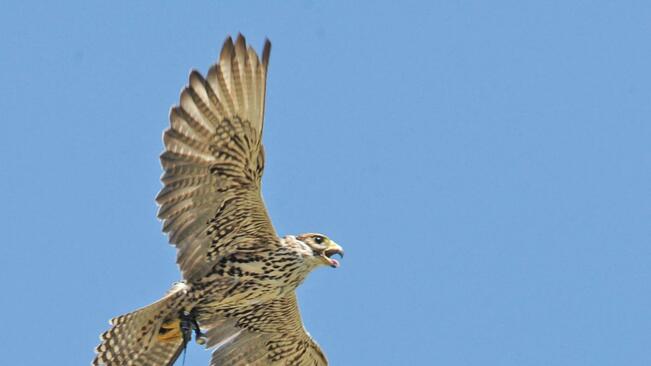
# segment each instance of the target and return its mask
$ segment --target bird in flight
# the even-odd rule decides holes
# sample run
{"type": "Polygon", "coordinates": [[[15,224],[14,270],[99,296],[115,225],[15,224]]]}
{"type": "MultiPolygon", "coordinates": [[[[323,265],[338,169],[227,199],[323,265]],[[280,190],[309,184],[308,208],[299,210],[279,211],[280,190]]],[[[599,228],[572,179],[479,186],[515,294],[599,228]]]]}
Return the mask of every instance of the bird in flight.
{"type": "Polygon", "coordinates": [[[196,71],[190,73],[188,86],[181,91],[180,102],[170,112],[170,127],[164,133],[165,150],[160,157],[164,173],[161,178],[163,187],[156,199],[160,206],[158,214],[171,243],[177,248],[177,260],[183,280],[175,284],[163,298],[145,307],[112,319],[108,330],[101,335],[93,365],[173,365],[194,335],[196,342],[213,350],[210,366],[269,365],[281,366],[328,365],[325,355],[303,326],[297,303],[295,290],[312,270],[320,266],[339,267],[339,262],[333,256],[343,256],[343,249],[324,234],[309,233],[279,237],[270,220],[261,195],[261,185],[265,156],[262,142],[266,81],[271,44],[266,41],[260,58],[240,34],[234,43],[230,37],[224,42],[218,62],[209,69],[206,78],[196,71]]]}

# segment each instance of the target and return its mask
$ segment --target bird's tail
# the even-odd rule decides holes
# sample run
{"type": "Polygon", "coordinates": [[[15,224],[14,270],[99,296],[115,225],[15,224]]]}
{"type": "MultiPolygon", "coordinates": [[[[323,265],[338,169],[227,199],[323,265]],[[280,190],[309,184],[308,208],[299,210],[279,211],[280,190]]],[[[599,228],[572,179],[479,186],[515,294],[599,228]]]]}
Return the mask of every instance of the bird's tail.
{"type": "Polygon", "coordinates": [[[111,328],[101,335],[101,343],[96,349],[96,356],[92,364],[108,366],[121,365],[172,365],[180,354],[186,341],[180,327],[180,315],[185,309],[187,302],[188,285],[180,283],[174,286],[163,298],[154,303],[130,313],[113,318],[110,322],[111,328]]]}

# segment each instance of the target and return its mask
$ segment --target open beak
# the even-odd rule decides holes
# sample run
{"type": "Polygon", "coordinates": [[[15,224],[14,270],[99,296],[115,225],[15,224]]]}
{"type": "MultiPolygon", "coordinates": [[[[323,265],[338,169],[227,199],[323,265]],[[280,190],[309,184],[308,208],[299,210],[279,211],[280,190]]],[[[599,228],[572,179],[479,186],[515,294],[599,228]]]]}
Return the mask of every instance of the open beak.
{"type": "Polygon", "coordinates": [[[344,252],[343,248],[331,240],[329,244],[323,252],[322,257],[325,263],[331,267],[336,268],[339,266],[339,262],[335,259],[331,257],[337,254],[342,258],[344,257],[344,252]]]}

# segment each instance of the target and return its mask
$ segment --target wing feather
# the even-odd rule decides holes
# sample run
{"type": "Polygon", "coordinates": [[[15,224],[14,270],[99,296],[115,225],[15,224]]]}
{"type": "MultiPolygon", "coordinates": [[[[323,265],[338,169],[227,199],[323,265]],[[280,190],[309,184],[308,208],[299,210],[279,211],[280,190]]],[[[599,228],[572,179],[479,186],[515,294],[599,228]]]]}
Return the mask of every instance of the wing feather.
{"type": "Polygon", "coordinates": [[[206,333],[208,340],[206,346],[213,349],[211,366],[282,366],[325,366],[329,363],[318,345],[305,330],[302,323],[295,294],[291,293],[282,297],[266,302],[250,306],[212,312],[208,311],[200,321],[201,327],[207,329],[206,333]]]}
{"type": "MultiPolygon", "coordinates": [[[[190,72],[188,86],[181,91],[179,105],[170,110],[170,127],[163,135],[165,150],[160,156],[164,172],[161,179],[164,185],[157,197],[160,208],[157,216],[163,221],[163,231],[168,234],[170,242],[178,248],[177,261],[185,279],[191,280],[202,277],[220,256],[241,248],[265,246],[271,248],[278,244],[278,239],[267,213],[260,192],[261,178],[264,167],[262,132],[267,63],[260,62],[253,48],[247,48],[245,38],[239,35],[234,45],[230,37],[224,42],[218,64],[211,66],[206,79],[197,71],[190,72]]],[[[267,60],[270,46],[267,40],[263,53],[267,60]]]]}
{"type": "MultiPolygon", "coordinates": [[[[240,34],[237,38],[235,45],[235,55],[232,64],[232,80],[235,98],[237,108],[243,111],[247,111],[247,100],[245,94],[246,91],[244,85],[244,72],[246,54],[246,50],[244,42],[244,37],[240,34]]],[[[248,118],[248,115],[243,115],[242,118],[248,118]]]]}
{"type": "Polygon", "coordinates": [[[255,77],[256,69],[258,66],[258,61],[257,56],[253,48],[249,46],[247,49],[246,66],[246,75],[247,97],[249,107],[249,119],[254,120],[259,117],[259,112],[258,91],[254,87],[256,81],[255,77]]]}

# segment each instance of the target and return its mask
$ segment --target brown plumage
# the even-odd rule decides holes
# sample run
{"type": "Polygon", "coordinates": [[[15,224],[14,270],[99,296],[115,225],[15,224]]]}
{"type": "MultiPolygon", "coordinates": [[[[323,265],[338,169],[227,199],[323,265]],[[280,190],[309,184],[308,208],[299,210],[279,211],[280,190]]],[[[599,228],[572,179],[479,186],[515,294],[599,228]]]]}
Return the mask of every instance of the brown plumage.
{"type": "Polygon", "coordinates": [[[230,37],[224,43],[218,63],[211,67],[206,78],[194,70],[190,73],[189,84],[181,93],[180,103],[170,111],[170,127],[164,134],[165,150],[161,156],[164,173],[161,179],[164,185],[157,198],[160,208],[158,215],[171,244],[178,248],[177,259],[183,278],[160,300],[139,310],[114,318],[109,329],[102,336],[93,365],[172,365],[194,331],[198,340],[214,350],[211,365],[227,366],[250,365],[327,365],[326,357],[303,327],[294,291],[312,269],[320,265],[339,266],[331,255],[344,253],[340,246],[321,234],[278,237],[270,221],[260,192],[264,161],[262,141],[266,80],[271,44],[266,40],[261,59],[240,34],[234,44],[230,37]]]}

